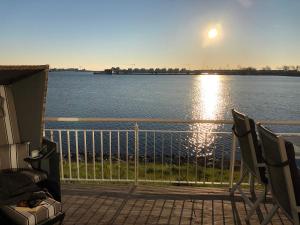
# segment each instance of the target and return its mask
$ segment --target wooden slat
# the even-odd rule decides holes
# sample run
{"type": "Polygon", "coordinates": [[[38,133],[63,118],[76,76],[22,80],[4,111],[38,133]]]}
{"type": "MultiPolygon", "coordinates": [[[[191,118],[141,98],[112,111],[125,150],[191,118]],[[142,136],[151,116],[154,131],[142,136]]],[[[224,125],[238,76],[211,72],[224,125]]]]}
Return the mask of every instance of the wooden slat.
{"type": "MultiPolygon", "coordinates": [[[[218,224],[222,225],[233,224],[246,224],[245,218],[249,209],[239,196],[235,196],[234,201],[229,196],[228,190],[219,188],[176,186],[141,185],[136,187],[131,185],[119,184],[80,184],[62,184],[63,202],[63,207],[66,212],[65,224],[130,224],[134,225],[149,224],[190,224],[218,224]]],[[[272,224],[291,224],[281,211],[272,220],[272,224]]],[[[264,214],[273,206],[269,203],[261,207],[264,214]]],[[[251,224],[256,224],[257,218],[255,215],[251,220],[251,224]]]]}

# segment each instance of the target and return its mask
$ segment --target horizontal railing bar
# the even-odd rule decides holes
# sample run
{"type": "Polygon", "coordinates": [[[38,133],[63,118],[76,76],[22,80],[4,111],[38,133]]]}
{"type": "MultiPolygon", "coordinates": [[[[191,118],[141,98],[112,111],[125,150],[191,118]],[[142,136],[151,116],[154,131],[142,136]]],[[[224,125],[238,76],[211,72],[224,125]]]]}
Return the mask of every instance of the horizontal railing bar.
{"type": "MultiPolygon", "coordinates": [[[[140,129],[139,132],[147,132],[166,133],[190,133],[213,134],[230,134],[233,132],[228,132],[222,131],[218,132],[214,131],[215,132],[198,131],[194,131],[190,130],[186,131],[182,130],[144,130],[140,129]]],[[[101,130],[85,129],[87,130],[81,129],[60,129],[50,128],[46,128],[45,131],[63,131],[68,132],[66,131],[75,132],[85,132],[83,131],[92,132],[134,132],[134,130],[101,130]]]]}
{"type": "Polygon", "coordinates": [[[210,132],[204,131],[200,131],[186,130],[188,131],[180,130],[143,130],[141,129],[138,131],[143,132],[148,132],[165,133],[197,133],[206,134],[204,133],[209,134],[230,134],[233,132],[219,131],[221,132],[216,131],[210,132]]]}
{"type": "Polygon", "coordinates": [[[166,119],[146,118],[87,118],[67,117],[48,117],[44,119],[46,120],[44,121],[51,122],[130,122],[135,123],[139,122],[148,123],[184,123],[188,124],[199,123],[204,123],[225,124],[232,124],[232,120],[190,120],[170,119],[166,119]]]}
{"type": "MultiPolygon", "coordinates": [[[[138,131],[142,132],[146,132],[167,133],[198,133],[205,134],[203,133],[210,134],[232,134],[232,132],[220,131],[221,132],[215,131],[210,132],[202,131],[194,131],[190,130],[186,131],[174,130],[145,130],[141,129],[138,131]]],[[[92,132],[134,132],[134,130],[118,130],[114,129],[112,130],[104,129],[106,130],[90,129],[65,129],[67,128],[62,129],[50,128],[46,128],[45,131],[61,131],[68,132],[66,131],[75,132],[85,132],[83,131],[92,132]]],[[[278,133],[276,131],[276,134],[280,135],[284,135],[299,136],[300,134],[300,133],[293,133],[295,132],[288,133],[290,132],[278,133]]]]}
{"type": "MultiPolygon", "coordinates": [[[[96,118],[98,117],[93,118],[89,118],[69,117],[47,117],[44,121],[51,122],[122,122],[143,123],[168,123],[189,124],[200,123],[221,124],[233,124],[233,120],[190,120],[172,119],[168,119],[146,118],[96,118]]],[[[263,124],[274,125],[300,125],[300,120],[256,120],[256,122],[263,124]]]]}
{"type": "Polygon", "coordinates": [[[288,133],[284,132],[286,133],[277,133],[275,134],[280,135],[293,136],[300,136],[300,133],[288,133]]]}
{"type": "Polygon", "coordinates": [[[43,130],[48,131],[62,131],[66,132],[67,131],[74,132],[78,131],[76,132],[85,132],[83,131],[90,132],[119,132],[117,131],[122,132],[134,132],[134,130],[126,130],[122,129],[124,130],[113,129],[111,130],[107,129],[103,130],[95,129],[75,129],[73,128],[69,129],[65,128],[61,129],[53,128],[47,128],[43,130]]]}
{"type": "MultiPolygon", "coordinates": [[[[79,178],[81,179],[73,178],[65,178],[60,180],[65,181],[82,181],[87,182],[85,181],[102,182],[135,182],[135,180],[133,179],[89,179],[79,178]]],[[[167,183],[186,184],[195,184],[195,181],[189,181],[165,180],[155,180],[139,179],[139,182],[152,183],[167,183]]],[[[210,185],[214,184],[215,185],[227,185],[230,183],[228,182],[214,182],[206,181],[205,184],[210,185]]],[[[203,182],[201,181],[198,182],[199,185],[203,185],[203,182]]],[[[242,185],[250,185],[247,183],[242,183],[242,185]]]]}

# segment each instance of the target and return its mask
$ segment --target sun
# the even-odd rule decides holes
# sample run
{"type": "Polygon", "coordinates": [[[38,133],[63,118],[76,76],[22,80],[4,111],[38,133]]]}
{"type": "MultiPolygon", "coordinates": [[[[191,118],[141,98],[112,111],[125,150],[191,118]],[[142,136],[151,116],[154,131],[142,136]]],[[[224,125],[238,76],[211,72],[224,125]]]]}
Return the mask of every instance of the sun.
{"type": "Polygon", "coordinates": [[[215,39],[218,35],[218,30],[215,28],[211,28],[208,32],[208,38],[211,39],[215,39]]]}
{"type": "Polygon", "coordinates": [[[221,23],[209,23],[211,24],[207,24],[207,26],[201,31],[201,35],[202,47],[216,46],[223,42],[224,37],[223,28],[221,23]]]}

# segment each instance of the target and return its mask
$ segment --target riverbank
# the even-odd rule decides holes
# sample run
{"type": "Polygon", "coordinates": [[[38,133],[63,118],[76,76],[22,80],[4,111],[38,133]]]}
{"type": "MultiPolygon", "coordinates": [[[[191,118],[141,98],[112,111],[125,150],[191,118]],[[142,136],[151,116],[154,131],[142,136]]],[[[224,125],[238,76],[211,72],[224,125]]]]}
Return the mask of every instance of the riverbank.
{"type": "MultiPolygon", "coordinates": [[[[138,166],[138,180],[146,180],[155,182],[160,181],[166,182],[170,181],[171,184],[173,181],[185,183],[190,182],[194,182],[199,184],[210,183],[222,184],[228,183],[230,174],[229,167],[220,167],[212,165],[208,165],[205,167],[191,163],[184,163],[180,165],[156,163],[145,163],[140,162],[138,166]]],[[[93,180],[94,179],[99,181],[116,180],[135,180],[135,165],[134,161],[127,162],[129,163],[113,161],[110,165],[109,161],[105,160],[102,165],[99,161],[94,164],[90,162],[85,163],[80,161],[77,168],[77,163],[72,161],[70,165],[66,160],[63,164],[63,170],[64,178],[68,179],[68,178],[93,180]],[[69,174],[71,169],[71,175],[69,174]]],[[[240,175],[240,170],[234,170],[234,180],[237,181],[240,175]]]]}

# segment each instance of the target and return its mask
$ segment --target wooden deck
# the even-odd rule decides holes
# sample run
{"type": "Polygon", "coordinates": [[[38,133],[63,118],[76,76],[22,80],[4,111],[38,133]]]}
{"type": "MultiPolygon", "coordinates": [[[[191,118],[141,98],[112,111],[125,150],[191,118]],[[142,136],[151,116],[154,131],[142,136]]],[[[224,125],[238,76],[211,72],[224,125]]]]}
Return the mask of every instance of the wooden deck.
{"type": "MultiPolygon", "coordinates": [[[[110,184],[96,184],[90,185],[68,184],[62,184],[63,202],[63,206],[66,213],[64,225],[79,224],[83,225],[92,224],[126,224],[130,225],[153,224],[180,224],[184,225],[193,224],[220,224],[224,225],[231,224],[246,224],[245,217],[249,209],[238,195],[233,201],[229,196],[228,189],[197,187],[175,186],[142,185],[136,186],[132,185],[110,184]]],[[[282,213],[277,213],[272,221],[272,224],[291,224],[282,213]]],[[[272,204],[266,204],[261,207],[263,215],[271,208],[272,204]]],[[[250,224],[259,224],[257,215],[251,218],[250,224]]]]}

